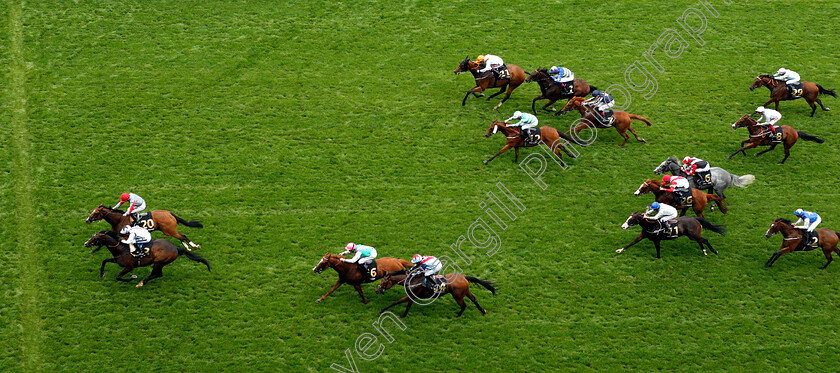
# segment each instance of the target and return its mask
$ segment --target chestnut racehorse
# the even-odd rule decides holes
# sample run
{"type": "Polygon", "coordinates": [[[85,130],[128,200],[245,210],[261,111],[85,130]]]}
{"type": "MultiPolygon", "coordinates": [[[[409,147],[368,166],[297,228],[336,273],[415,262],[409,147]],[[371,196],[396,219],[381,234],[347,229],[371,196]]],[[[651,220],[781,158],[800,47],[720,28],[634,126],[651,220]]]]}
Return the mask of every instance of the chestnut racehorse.
{"type": "MultiPolygon", "coordinates": [[[[506,145],[497,153],[492,157],[483,162],[486,164],[498,156],[512,148],[515,150],[515,156],[514,163],[518,163],[519,147],[529,147],[538,145],[540,143],[530,144],[526,144],[524,140],[520,135],[520,130],[515,127],[509,127],[503,122],[495,120],[485,134],[485,137],[488,138],[499,131],[506,136],[506,145]]],[[[576,158],[576,156],[568,151],[558,140],[561,138],[570,142],[578,144],[575,140],[564,134],[552,127],[546,126],[539,127],[541,138],[541,142],[550,148],[556,155],[562,159],[561,150],[572,158],[576,158]]]]}
{"type": "MultiPolygon", "coordinates": [[[[776,260],[783,254],[795,251],[807,251],[815,249],[815,247],[805,245],[801,229],[794,228],[790,220],[781,218],[777,218],[771,225],[765,235],[768,238],[777,233],[781,232],[784,238],[780,250],[776,251],[766,263],[765,268],[771,267],[776,260]]],[[[825,269],[832,261],[832,252],[836,253],[840,256],[840,250],[837,246],[840,239],[840,234],[830,229],[821,228],[815,230],[819,237],[819,246],[822,250],[828,262],[819,269],[825,269]]]]}
{"type": "Polygon", "coordinates": [[[467,56],[453,72],[457,75],[469,71],[474,77],[476,86],[467,92],[462,102],[462,106],[466,105],[466,100],[471,93],[477,98],[485,95],[477,93],[492,88],[501,88],[499,92],[493,94],[486,99],[486,102],[507,90],[506,94],[499,104],[493,107],[497,110],[510,96],[513,90],[522,84],[525,80],[528,74],[520,67],[516,65],[508,64],[506,66],[510,74],[510,79],[496,79],[490,71],[479,73],[479,64],[473,61],[467,56]]]}
{"type": "Polygon", "coordinates": [[[836,98],[837,94],[833,90],[829,90],[824,88],[818,84],[806,81],[801,81],[802,87],[801,97],[795,97],[790,95],[787,85],[784,81],[778,80],[769,75],[759,75],[749,88],[752,91],[762,86],[767,87],[771,93],[771,97],[763,106],[767,106],[771,103],[775,103],[775,110],[779,110],[779,101],[790,100],[794,100],[798,98],[804,98],[812,109],[811,117],[813,117],[816,110],[816,106],[813,102],[818,102],[823,111],[830,111],[830,108],[825,107],[818,96],[824,94],[832,96],[836,98]]]}
{"type": "MultiPolygon", "coordinates": [[[[609,126],[605,125],[599,120],[600,116],[593,107],[587,106],[582,103],[586,100],[584,97],[572,97],[558,114],[562,115],[572,110],[578,110],[581,115],[583,123],[577,126],[573,129],[575,136],[583,129],[593,125],[598,128],[609,128],[609,126]]],[[[623,111],[614,111],[615,120],[612,125],[624,139],[620,146],[624,146],[629,138],[626,132],[628,129],[639,142],[646,142],[646,140],[639,137],[634,129],[630,126],[631,120],[639,120],[650,126],[653,124],[645,118],[638,115],[627,113],[623,111]]]]}
{"type": "Polygon", "coordinates": [[[696,217],[681,217],[677,219],[676,225],[672,228],[676,230],[676,234],[671,234],[671,232],[653,232],[659,227],[657,222],[645,217],[640,213],[636,212],[631,214],[622,226],[625,230],[633,226],[637,225],[641,226],[642,231],[634,241],[624,247],[616,250],[616,253],[620,253],[637,243],[646,238],[654,242],[656,250],[656,257],[660,259],[660,241],[674,239],[683,236],[687,236],[692,240],[698,243],[704,255],[708,255],[704,244],[715,254],[719,254],[711,245],[708,240],[701,236],[702,228],[706,228],[718,234],[725,235],[727,229],[722,225],[713,225],[704,218],[696,217]]]}
{"type": "Polygon", "coordinates": [[[177,259],[181,255],[185,255],[188,259],[205,264],[210,272],[210,265],[205,259],[191,252],[176,246],[166,239],[157,239],[152,241],[148,249],[149,255],[138,260],[129,253],[129,246],[120,241],[116,232],[104,230],[97,233],[83,244],[87,247],[96,246],[106,246],[114,257],[103,260],[100,270],[100,277],[104,277],[105,263],[115,263],[123,268],[115,278],[120,281],[129,282],[138,276],[132,275],[130,279],[121,277],[135,268],[153,265],[153,268],[149,276],[139,282],[135,287],[141,287],[156,278],[162,277],[162,268],[177,259]]]}
{"type": "MultiPolygon", "coordinates": [[[[148,225],[143,227],[151,232],[157,230],[168,236],[174,237],[180,240],[182,245],[188,250],[191,250],[190,246],[197,249],[202,247],[188,239],[186,235],[179,233],[177,229],[177,224],[181,224],[189,227],[198,228],[204,227],[199,221],[186,221],[167,210],[153,210],[151,213],[152,220],[148,225]]],[[[111,225],[112,231],[119,232],[123,226],[130,224],[133,220],[128,216],[124,216],[122,211],[117,209],[113,209],[103,205],[98,205],[84,222],[89,223],[103,219],[111,225]]]]}
{"type": "MultiPolygon", "coordinates": [[[[732,125],[733,129],[744,127],[748,128],[750,138],[741,142],[742,147],[733,153],[728,158],[730,159],[740,151],[746,156],[745,150],[761,146],[771,146],[767,149],[756,153],[756,157],[774,149],[778,144],[778,142],[771,142],[771,133],[767,133],[763,127],[758,125],[758,122],[746,114],[740,118],[737,122],[732,125]],[[749,143],[748,145],[744,146],[745,143],[749,143]]],[[[824,143],[824,140],[800,131],[796,131],[792,127],[785,125],[781,125],[782,130],[781,139],[784,146],[785,157],[779,164],[783,164],[790,155],[790,149],[800,137],[807,141],[812,141],[818,143],[824,143]]]]}
{"type": "MultiPolygon", "coordinates": [[[[660,181],[648,179],[635,191],[634,195],[638,196],[652,192],[655,196],[655,202],[664,203],[669,205],[680,211],[679,216],[683,216],[686,212],[688,207],[678,206],[675,200],[673,193],[662,190],[660,181]]],[[[692,208],[696,215],[700,217],[704,217],[703,212],[709,200],[714,201],[720,210],[725,214],[729,211],[724,202],[724,198],[713,194],[709,194],[695,188],[691,188],[692,194],[692,208]]]]}
{"type": "Polygon", "coordinates": [[[541,95],[533,99],[532,104],[532,112],[536,115],[535,103],[539,100],[547,99],[548,101],[541,109],[548,112],[556,111],[556,108],[547,109],[547,107],[562,99],[568,99],[572,97],[584,97],[590,94],[590,92],[598,88],[590,85],[582,79],[574,79],[573,84],[574,91],[570,94],[565,94],[560,84],[554,81],[550,76],[547,69],[538,68],[526,78],[525,82],[528,83],[534,81],[538,83],[541,91],[541,95]]]}
{"type": "MultiPolygon", "coordinates": [[[[366,275],[358,269],[358,264],[354,263],[348,263],[341,261],[342,257],[337,255],[333,255],[327,252],[312,270],[318,275],[326,269],[331,267],[335,269],[339,276],[337,281],[333,287],[323,296],[315,301],[320,302],[326,298],[336,290],[341,284],[346,283],[353,286],[362,298],[363,304],[367,303],[364,293],[360,285],[369,282],[366,275]]],[[[388,273],[410,268],[412,264],[405,260],[397,258],[384,257],[375,259],[377,270],[375,278],[380,279],[388,273]]]]}
{"type": "MultiPolygon", "coordinates": [[[[455,317],[460,317],[465,309],[466,305],[463,299],[465,297],[469,298],[483,315],[486,314],[486,310],[481,307],[469,290],[469,286],[470,282],[479,284],[492,292],[495,297],[496,289],[492,282],[481,280],[475,277],[452,273],[444,275],[447,280],[445,289],[441,295],[450,293],[461,308],[455,317]]],[[[407,291],[417,298],[430,299],[434,297],[434,293],[423,284],[423,275],[417,275],[407,276],[404,270],[386,275],[376,290],[377,294],[384,294],[385,290],[390,289],[393,285],[398,284],[405,286],[407,291]]],[[[381,315],[384,312],[389,308],[401,303],[408,303],[404,312],[401,317],[406,317],[411,307],[415,303],[411,296],[407,295],[379,311],[381,315]]]]}

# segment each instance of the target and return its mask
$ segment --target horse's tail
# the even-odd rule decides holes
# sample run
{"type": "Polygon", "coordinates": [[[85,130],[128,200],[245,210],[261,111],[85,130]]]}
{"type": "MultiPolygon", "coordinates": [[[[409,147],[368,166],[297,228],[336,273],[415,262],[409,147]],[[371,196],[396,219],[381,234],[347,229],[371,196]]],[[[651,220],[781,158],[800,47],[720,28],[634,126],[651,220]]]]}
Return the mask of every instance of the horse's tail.
{"type": "Polygon", "coordinates": [[[739,176],[734,174],[730,174],[733,185],[737,187],[745,187],[755,181],[755,176],[750,174],[742,176],[739,176]]]}
{"type": "MultiPolygon", "coordinates": [[[[565,134],[559,130],[555,128],[554,128],[560,138],[561,138],[577,145],[583,146],[587,146],[588,144],[583,143],[579,142],[570,136],[565,134]]],[[[576,156],[571,154],[564,148],[563,147],[563,151],[572,158],[576,158],[576,156]]]]}
{"type": "Polygon", "coordinates": [[[590,85],[590,92],[596,90],[597,90],[599,89],[595,86],[590,84],[589,87],[590,85]]]}
{"type": "Polygon", "coordinates": [[[722,197],[718,196],[714,194],[706,194],[706,198],[715,202],[718,207],[721,211],[722,213],[726,214],[728,211],[728,207],[727,207],[725,199],[722,197]]]}
{"type": "Polygon", "coordinates": [[[173,213],[169,213],[176,219],[177,223],[190,227],[197,228],[203,228],[203,225],[199,222],[194,220],[189,222],[184,220],[173,213]]]}
{"type": "Polygon", "coordinates": [[[210,265],[208,261],[202,257],[196,254],[181,247],[177,247],[179,256],[182,255],[186,256],[188,259],[199,262],[205,264],[209,273],[211,270],[210,265]]]}
{"type": "Polygon", "coordinates": [[[819,91],[819,94],[823,94],[832,96],[836,98],[837,98],[837,95],[834,90],[832,90],[826,89],[819,85],[820,84],[814,84],[818,87],[819,91]]]}
{"type": "Polygon", "coordinates": [[[628,112],[628,116],[632,119],[643,121],[645,123],[649,126],[652,126],[652,124],[648,119],[635,114],[629,114],[628,112]]]}
{"type": "Polygon", "coordinates": [[[797,131],[798,135],[803,139],[808,141],[812,141],[818,143],[823,143],[826,141],[824,140],[812,135],[810,135],[801,131],[797,131]]]}
{"type": "Polygon", "coordinates": [[[726,234],[727,230],[725,225],[714,225],[712,224],[707,220],[706,219],[699,217],[694,218],[700,223],[702,227],[719,234],[724,235],[726,234]]]}
{"type": "Polygon", "coordinates": [[[468,281],[472,283],[476,283],[481,285],[487,289],[491,291],[494,296],[496,295],[496,289],[493,282],[487,281],[482,280],[475,277],[469,276],[465,276],[465,277],[468,281]]]}

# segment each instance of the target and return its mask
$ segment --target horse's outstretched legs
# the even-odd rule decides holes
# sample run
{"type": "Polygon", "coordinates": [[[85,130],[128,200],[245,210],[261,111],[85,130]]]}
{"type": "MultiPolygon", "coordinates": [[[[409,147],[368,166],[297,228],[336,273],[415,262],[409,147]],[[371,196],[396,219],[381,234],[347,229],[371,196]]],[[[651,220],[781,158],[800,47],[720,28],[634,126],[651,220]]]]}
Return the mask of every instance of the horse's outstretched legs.
{"type": "Polygon", "coordinates": [[[619,133],[624,139],[624,141],[618,146],[622,147],[625,146],[626,143],[629,139],[629,135],[627,135],[625,131],[619,131],[619,133]]]}
{"type": "Polygon", "coordinates": [[[354,287],[357,291],[361,297],[362,299],[363,304],[367,304],[367,301],[364,294],[362,289],[360,285],[359,284],[355,284],[354,287]]]}
{"type": "MultiPolygon", "coordinates": [[[[390,308],[398,304],[406,302],[412,302],[409,296],[405,296],[382,309],[379,313],[381,314],[383,313],[390,308]]],[[[405,315],[401,316],[405,318],[405,315]]]]}
{"type": "Polygon", "coordinates": [[[728,157],[728,159],[730,159],[735,155],[740,152],[742,152],[746,157],[746,153],[745,150],[754,148],[758,146],[757,143],[751,143],[749,144],[741,147],[741,148],[737,150],[728,157]]]}
{"type": "Polygon", "coordinates": [[[660,253],[660,240],[656,239],[651,239],[653,242],[655,246],[656,250],[656,256],[657,258],[661,258],[660,253]]]}
{"type": "Polygon", "coordinates": [[[646,140],[642,138],[639,137],[636,132],[632,127],[628,126],[628,129],[633,135],[636,139],[637,141],[641,142],[646,143],[646,140]]]}
{"type": "Polygon", "coordinates": [[[823,269],[826,269],[828,265],[832,262],[832,255],[831,255],[833,250],[831,249],[823,249],[823,252],[827,260],[827,263],[819,269],[825,270],[823,269]]]}
{"type": "Polygon", "coordinates": [[[109,258],[102,261],[102,264],[100,270],[100,277],[104,277],[104,272],[106,263],[116,263],[116,258],[112,258],[109,258]]]}
{"type": "Polygon", "coordinates": [[[782,164],[783,164],[789,156],[790,154],[790,147],[786,146],[784,148],[785,156],[781,162],[779,163],[782,164]]]}
{"type": "Polygon", "coordinates": [[[783,248],[775,252],[774,253],[769,260],[765,264],[765,268],[770,268],[781,255],[787,253],[794,251],[792,247],[783,247],[783,248]]]}
{"type": "Polygon", "coordinates": [[[465,106],[466,103],[466,99],[470,96],[468,95],[473,94],[476,98],[484,96],[483,92],[480,96],[479,94],[475,92],[480,92],[484,90],[485,89],[479,86],[477,86],[472,89],[466,92],[466,94],[462,102],[462,106],[465,106]]]}
{"type": "Polygon", "coordinates": [[[495,106],[492,108],[495,110],[502,106],[502,105],[510,96],[513,90],[519,86],[517,85],[515,86],[511,84],[507,90],[507,91],[504,98],[495,106]]]}
{"type": "Polygon", "coordinates": [[[486,310],[481,307],[474,296],[473,296],[469,290],[467,290],[466,295],[475,305],[480,312],[482,312],[483,315],[486,315],[486,310]]]}
{"type": "Polygon", "coordinates": [[[343,282],[340,278],[334,285],[325,295],[315,301],[320,303],[322,301],[336,290],[343,282]]]}
{"type": "Polygon", "coordinates": [[[147,283],[153,279],[159,278],[162,277],[162,267],[166,264],[162,263],[155,263],[151,272],[149,276],[146,278],[140,281],[136,286],[138,288],[143,286],[147,283]]]}
{"type": "Polygon", "coordinates": [[[130,279],[126,279],[122,277],[124,275],[134,269],[132,268],[134,267],[125,267],[117,274],[116,279],[123,282],[129,282],[138,277],[136,275],[132,275],[130,279]]]}
{"type": "Polygon", "coordinates": [[[485,165],[489,163],[491,161],[498,156],[502,154],[508,150],[513,146],[510,145],[505,145],[501,150],[489,159],[488,159],[483,162],[485,165]]]}
{"type": "Polygon", "coordinates": [[[819,98],[815,98],[815,100],[820,106],[823,111],[830,111],[830,108],[825,107],[821,101],[821,99],[819,98]]]}
{"type": "Polygon", "coordinates": [[[457,314],[456,317],[460,317],[464,311],[466,307],[466,305],[463,299],[463,296],[460,297],[456,296],[453,292],[453,297],[458,305],[460,306],[460,310],[457,314]]]}
{"type": "Polygon", "coordinates": [[[504,93],[508,86],[507,84],[503,86],[502,86],[500,90],[498,92],[487,97],[486,101],[488,101],[494,97],[498,96],[500,94],[504,93]]]}
{"type": "Polygon", "coordinates": [[[549,112],[555,112],[558,110],[555,108],[548,109],[548,107],[556,102],[556,100],[549,100],[542,108],[544,111],[549,112]]]}
{"type": "MultiPolygon", "coordinates": [[[[537,112],[535,106],[536,101],[541,100],[546,98],[542,95],[540,95],[532,100],[532,111],[536,116],[537,112]]],[[[545,111],[545,106],[543,108],[545,111]]]]}
{"type": "Polygon", "coordinates": [[[771,143],[770,147],[769,148],[756,153],[754,156],[757,157],[772,150],[776,147],[778,143],[771,143]]]}
{"type": "Polygon", "coordinates": [[[815,113],[816,109],[816,105],[814,104],[814,100],[808,99],[806,97],[806,101],[812,109],[812,113],[811,113],[810,117],[813,117],[815,113]]]}
{"type": "Polygon", "coordinates": [[[639,242],[645,238],[643,233],[640,233],[638,237],[637,235],[637,238],[629,244],[617,250],[616,249],[616,253],[620,253],[639,242]]]}

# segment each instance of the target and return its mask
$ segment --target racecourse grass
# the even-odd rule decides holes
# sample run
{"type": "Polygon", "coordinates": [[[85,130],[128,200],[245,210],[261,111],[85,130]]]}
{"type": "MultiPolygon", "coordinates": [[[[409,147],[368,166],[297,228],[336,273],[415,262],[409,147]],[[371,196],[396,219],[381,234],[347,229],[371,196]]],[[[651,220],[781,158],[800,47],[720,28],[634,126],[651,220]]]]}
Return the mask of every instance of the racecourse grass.
{"type": "MultiPolygon", "coordinates": [[[[363,305],[353,288],[343,286],[321,304],[314,303],[336,281],[333,269],[316,276],[311,270],[325,251],[338,252],[348,240],[376,246],[380,255],[407,258],[416,253],[455,256],[448,248],[479,216],[489,221],[479,206],[501,181],[526,207],[501,235],[501,250],[491,257],[465,243],[472,265],[461,264],[466,274],[497,282],[498,296],[474,284],[471,289],[488,314],[482,317],[470,302],[461,319],[450,296],[410,311],[405,331],[390,327],[395,339],[373,362],[354,357],[360,371],[538,371],[543,370],[824,371],[837,369],[837,281],[840,263],[819,272],[825,260],[819,252],[786,254],[770,269],[761,268],[782,240],[762,237],[773,219],[800,207],[820,212],[825,228],[840,229],[835,170],[839,158],[836,111],[811,113],[803,100],[781,103],[782,123],[827,140],[823,145],[800,140],[783,166],[781,148],[762,156],[725,159],[747,135],[729,125],[770,97],[767,89],[747,90],[755,76],[784,66],[829,89],[840,89],[837,61],[840,4],[832,1],[712,2],[721,16],[709,19],[702,48],[692,38],[679,58],[658,57],[666,72],[656,72],[641,55],[668,28],[681,30],[675,19],[696,2],[628,1],[599,5],[588,2],[255,2],[9,2],[0,4],[0,122],[0,293],[0,371],[328,371],[332,362],[348,367],[343,352],[363,333],[373,333],[378,310],[402,296],[399,288],[377,296],[372,285],[363,285],[370,304],[363,305]],[[635,91],[629,112],[648,117],[655,126],[632,123],[647,144],[631,141],[622,149],[615,130],[604,130],[565,171],[550,163],[542,190],[505,154],[485,166],[480,163],[502,147],[501,137],[482,138],[491,121],[527,109],[539,92],[534,84],[520,86],[497,113],[490,102],[470,97],[463,108],[460,103],[473,78],[451,74],[460,59],[493,52],[527,70],[559,64],[601,89],[624,82],[624,71],[635,59],[644,63],[660,85],[649,101],[635,91]],[[706,213],[710,222],[728,225],[729,235],[704,234],[721,254],[704,257],[688,239],[663,242],[661,260],[649,241],[616,255],[639,231],[619,229],[628,215],[652,202],[650,196],[634,197],[632,193],[665,157],[695,155],[737,174],[757,176],[749,188],[727,190],[730,214],[706,213]],[[214,270],[183,258],[164,268],[164,276],[141,289],[112,280],[119,270],[111,263],[99,279],[98,266],[109,253],[88,254],[82,243],[106,223],[83,224],[91,209],[128,190],[145,197],[152,209],[168,209],[184,219],[202,221],[204,229],[178,228],[196,242],[214,270]],[[24,90],[14,90],[14,73],[25,73],[24,90]],[[23,50],[12,51],[16,31],[23,32],[23,50]],[[21,162],[18,150],[29,146],[29,162],[21,162]],[[20,129],[27,133],[29,144],[18,143],[20,129]],[[25,102],[25,114],[15,112],[15,102],[25,102]]],[[[555,117],[539,113],[540,123],[565,130],[578,114],[555,117]]],[[[840,109],[838,99],[822,96],[825,105],[840,109]]],[[[134,270],[142,279],[150,268],[134,270]]],[[[524,149],[520,159],[539,150],[524,149]]]]}

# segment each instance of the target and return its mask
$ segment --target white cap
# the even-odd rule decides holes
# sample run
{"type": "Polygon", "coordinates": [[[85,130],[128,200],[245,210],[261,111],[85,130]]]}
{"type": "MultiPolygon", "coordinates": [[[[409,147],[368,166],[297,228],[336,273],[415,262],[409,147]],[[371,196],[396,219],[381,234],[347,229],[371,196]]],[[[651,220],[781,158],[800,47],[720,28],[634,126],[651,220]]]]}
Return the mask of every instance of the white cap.
{"type": "Polygon", "coordinates": [[[779,68],[777,72],[777,74],[782,74],[786,73],[787,70],[784,68],[779,68]]]}
{"type": "Polygon", "coordinates": [[[129,225],[125,225],[120,231],[121,234],[125,234],[129,232],[131,230],[131,226],[129,225]]]}
{"type": "Polygon", "coordinates": [[[761,106],[757,107],[755,111],[758,112],[763,112],[765,111],[765,107],[761,106]]]}
{"type": "Polygon", "coordinates": [[[516,118],[520,118],[522,114],[520,111],[515,111],[513,115],[516,118]]]}

